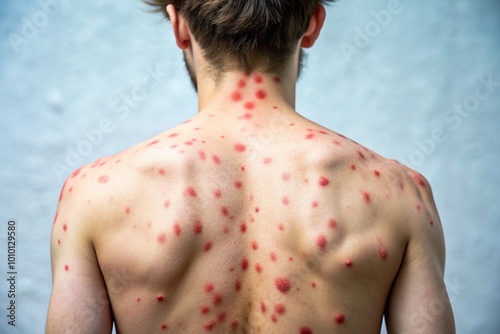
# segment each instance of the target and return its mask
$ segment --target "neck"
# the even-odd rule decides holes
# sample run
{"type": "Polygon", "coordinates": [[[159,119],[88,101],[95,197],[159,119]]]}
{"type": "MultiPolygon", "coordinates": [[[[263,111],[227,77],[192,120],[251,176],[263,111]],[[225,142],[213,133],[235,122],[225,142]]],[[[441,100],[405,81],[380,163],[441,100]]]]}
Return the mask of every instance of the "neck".
{"type": "Polygon", "coordinates": [[[230,72],[223,75],[219,82],[215,82],[208,74],[200,75],[198,77],[199,113],[210,110],[212,112],[224,106],[237,106],[252,111],[256,111],[266,109],[261,107],[272,106],[287,106],[295,110],[295,100],[296,76],[288,77],[283,77],[255,72],[249,75],[236,72],[230,72]]]}

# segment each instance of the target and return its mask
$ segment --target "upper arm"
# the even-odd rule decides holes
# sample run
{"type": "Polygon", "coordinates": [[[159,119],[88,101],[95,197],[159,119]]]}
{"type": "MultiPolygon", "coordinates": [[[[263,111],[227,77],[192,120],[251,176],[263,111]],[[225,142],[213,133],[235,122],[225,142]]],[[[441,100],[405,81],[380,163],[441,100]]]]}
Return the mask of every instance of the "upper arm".
{"type": "Polygon", "coordinates": [[[388,333],[403,333],[450,334],[455,333],[454,317],[444,281],[445,252],[444,237],[430,187],[423,178],[421,184],[417,184],[419,197],[427,213],[424,218],[415,216],[409,223],[409,240],[401,266],[393,285],[388,301],[386,312],[386,321],[388,333]]]}
{"type": "Polygon", "coordinates": [[[51,245],[51,257],[53,280],[53,285],[47,320],[47,333],[112,333],[112,316],[106,288],[89,235],[89,224],[83,212],[78,198],[71,194],[63,186],[62,199],[59,204],[58,211],[52,228],[51,245]]]}

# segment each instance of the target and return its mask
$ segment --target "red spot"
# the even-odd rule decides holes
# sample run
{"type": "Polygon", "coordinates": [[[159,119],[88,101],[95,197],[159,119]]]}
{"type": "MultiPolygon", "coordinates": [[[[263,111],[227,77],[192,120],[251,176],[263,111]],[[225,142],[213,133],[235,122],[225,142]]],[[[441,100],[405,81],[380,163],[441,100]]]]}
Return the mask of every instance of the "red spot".
{"type": "Polygon", "coordinates": [[[167,210],[169,208],[171,204],[170,201],[165,201],[164,206],[167,210]]]}
{"type": "Polygon", "coordinates": [[[202,306],[200,309],[201,313],[204,314],[208,314],[210,312],[210,308],[207,306],[202,306]]]}
{"type": "Polygon", "coordinates": [[[321,177],[319,181],[319,185],[324,187],[328,186],[330,182],[327,178],[323,177],[321,177]]]}
{"type": "Polygon", "coordinates": [[[327,244],[327,240],[325,236],[323,235],[322,235],[317,238],[317,243],[318,247],[322,250],[324,250],[327,244]]]}
{"type": "Polygon", "coordinates": [[[216,198],[221,198],[222,194],[221,190],[219,189],[215,189],[213,193],[216,198]]]}
{"type": "Polygon", "coordinates": [[[335,322],[340,325],[344,323],[345,321],[345,316],[343,314],[339,313],[340,314],[335,314],[334,317],[335,322]]]}
{"type": "Polygon", "coordinates": [[[284,231],[285,228],[283,224],[279,224],[278,227],[280,231],[284,231]]]}
{"type": "Polygon", "coordinates": [[[262,271],[262,266],[260,264],[256,264],[255,266],[255,270],[259,273],[263,272],[262,271]]]}
{"type": "Polygon", "coordinates": [[[355,171],[356,170],[356,166],[355,165],[351,165],[351,170],[355,171]]]}
{"type": "Polygon", "coordinates": [[[380,254],[381,258],[385,260],[387,258],[388,254],[386,249],[384,248],[380,248],[380,254]]]}
{"type": "Polygon", "coordinates": [[[174,138],[178,136],[178,134],[174,133],[176,134],[172,134],[168,136],[170,138],[174,138]]]}
{"type": "Polygon", "coordinates": [[[255,241],[253,241],[252,244],[252,248],[253,250],[257,250],[258,248],[259,247],[257,242],[255,241]]]}
{"type": "Polygon", "coordinates": [[[198,221],[194,224],[193,230],[195,234],[201,234],[202,230],[202,223],[198,221]]]}
{"type": "Polygon", "coordinates": [[[166,236],[165,233],[162,233],[157,236],[157,240],[159,244],[164,244],[166,240],[166,236]]]}
{"type": "Polygon", "coordinates": [[[58,211],[56,211],[56,212],[53,224],[55,225],[57,221],[58,217],[58,211]]]}
{"type": "Polygon", "coordinates": [[[238,83],[238,87],[240,88],[244,88],[246,85],[246,81],[242,79],[242,81],[241,79],[238,83]]]}
{"type": "Polygon", "coordinates": [[[240,291],[241,287],[241,285],[240,281],[237,281],[235,284],[235,289],[236,291],[240,291]]]}
{"type": "Polygon", "coordinates": [[[207,242],[204,246],[204,251],[207,252],[212,248],[212,242],[207,242]]]}
{"type": "Polygon", "coordinates": [[[306,136],[306,140],[310,140],[314,138],[314,134],[309,134],[306,136]]]}
{"type": "Polygon", "coordinates": [[[204,290],[208,293],[209,293],[213,291],[214,289],[214,285],[211,283],[207,283],[206,285],[205,283],[204,290]]]}
{"type": "Polygon", "coordinates": [[[282,199],[282,201],[283,205],[287,206],[289,204],[289,200],[285,195],[282,199]]]}
{"type": "Polygon", "coordinates": [[[217,314],[217,319],[219,323],[223,323],[225,321],[226,317],[226,313],[224,312],[219,312],[221,313],[217,314]]]}
{"type": "Polygon", "coordinates": [[[79,169],[78,169],[72,173],[71,177],[74,178],[80,174],[82,168],[81,168],[79,169]]]}
{"type": "Polygon", "coordinates": [[[274,160],[271,158],[265,158],[263,162],[265,164],[269,164],[274,160]]]}
{"type": "Polygon", "coordinates": [[[242,97],[240,92],[233,92],[231,96],[231,100],[235,102],[238,102],[242,100],[242,97]]]}
{"type": "Polygon", "coordinates": [[[214,329],[217,323],[215,322],[217,321],[212,321],[204,325],[204,329],[207,331],[210,331],[214,329]]]}
{"type": "Polygon", "coordinates": [[[304,326],[300,328],[300,334],[311,334],[313,333],[310,327],[304,326]]]}
{"type": "Polygon", "coordinates": [[[202,151],[199,151],[199,156],[201,160],[206,160],[207,156],[206,158],[206,153],[202,151]]]}
{"type": "Polygon", "coordinates": [[[286,312],[286,308],[285,305],[281,304],[276,304],[275,307],[275,311],[276,313],[281,315],[285,313],[286,312]]]}
{"type": "Polygon", "coordinates": [[[370,194],[369,194],[365,192],[363,194],[364,201],[367,203],[370,203],[371,201],[371,199],[370,194]]]}
{"type": "Polygon", "coordinates": [[[276,262],[277,258],[276,254],[273,252],[270,254],[270,257],[271,261],[276,262]]]}
{"type": "Polygon", "coordinates": [[[255,210],[256,213],[259,213],[260,209],[259,207],[256,207],[255,210]]]}
{"type": "Polygon", "coordinates": [[[282,180],[285,181],[289,181],[290,179],[290,173],[285,172],[285,173],[282,174],[282,180]]]}
{"type": "Polygon", "coordinates": [[[167,324],[163,324],[161,328],[163,330],[168,330],[168,325],[167,324]]]}
{"type": "Polygon", "coordinates": [[[221,160],[220,159],[217,155],[213,155],[212,158],[213,162],[218,165],[222,164],[221,163],[221,160]]]}
{"type": "Polygon", "coordinates": [[[346,259],[344,263],[346,267],[352,267],[353,265],[353,261],[349,259],[346,259]]]}
{"type": "Polygon", "coordinates": [[[109,182],[109,176],[105,175],[103,175],[99,177],[98,182],[101,184],[105,184],[109,182]]]}
{"type": "Polygon", "coordinates": [[[434,226],[434,223],[432,219],[430,222],[431,227],[432,226],[434,226]]]}
{"type": "Polygon", "coordinates": [[[243,223],[240,225],[240,229],[242,233],[245,233],[247,229],[247,227],[245,223],[243,223]]]}
{"type": "Polygon", "coordinates": [[[127,215],[129,215],[131,211],[131,210],[128,206],[125,211],[127,215]]]}
{"type": "Polygon", "coordinates": [[[66,264],[64,268],[66,272],[69,271],[69,266],[67,265],[66,264]]]}
{"type": "Polygon", "coordinates": [[[228,211],[227,207],[223,206],[222,206],[220,210],[222,214],[222,215],[227,216],[228,216],[228,211]]]}
{"type": "Polygon", "coordinates": [[[236,151],[242,153],[240,152],[245,152],[246,148],[245,145],[244,145],[240,143],[239,143],[234,146],[234,147],[236,151]]]}
{"type": "Polygon", "coordinates": [[[313,288],[317,288],[315,287],[317,286],[315,282],[312,282],[311,285],[313,288]]]}
{"type": "Polygon", "coordinates": [[[157,140],[152,142],[147,146],[152,146],[158,144],[159,142],[159,140],[157,140]]]}
{"type": "Polygon", "coordinates": [[[141,300],[141,298],[137,298],[136,301],[139,303],[141,300]]]}
{"type": "Polygon", "coordinates": [[[279,277],[275,279],[275,284],[278,290],[280,290],[282,293],[286,293],[290,288],[290,283],[288,279],[283,277],[279,277]]]}
{"type": "Polygon", "coordinates": [[[249,120],[253,118],[253,115],[249,113],[245,113],[241,118],[242,119],[249,120]]]}
{"type": "Polygon", "coordinates": [[[376,171],[375,169],[374,174],[376,177],[380,177],[381,174],[380,173],[377,169],[376,171]]]}
{"type": "Polygon", "coordinates": [[[234,183],[234,187],[238,189],[241,189],[243,185],[244,184],[240,181],[235,181],[234,183]]]}
{"type": "Polygon", "coordinates": [[[276,83],[280,83],[281,82],[281,78],[276,76],[274,78],[273,76],[273,81],[276,83]]]}
{"type": "Polygon", "coordinates": [[[254,78],[254,82],[258,84],[264,83],[263,82],[263,77],[260,75],[256,75],[254,78]]]}
{"type": "Polygon", "coordinates": [[[319,205],[318,201],[313,201],[311,205],[312,205],[313,208],[317,208],[319,205]]]}
{"type": "Polygon", "coordinates": [[[273,322],[277,322],[277,318],[276,315],[273,314],[271,317],[271,319],[273,322]]]}
{"type": "Polygon", "coordinates": [[[238,328],[239,324],[239,322],[235,320],[231,322],[231,328],[232,330],[236,330],[238,328]]]}
{"type": "Polygon", "coordinates": [[[58,245],[62,244],[60,243],[62,242],[58,239],[57,243],[58,241],[58,245]]]}
{"type": "Polygon", "coordinates": [[[361,151],[357,151],[359,158],[363,160],[366,159],[364,155],[361,151]]]}
{"type": "Polygon", "coordinates": [[[222,296],[221,294],[217,294],[213,297],[213,301],[212,299],[214,305],[219,305],[222,301],[222,296]]]}
{"type": "Polygon", "coordinates": [[[331,218],[328,223],[328,227],[332,229],[336,228],[337,226],[337,221],[335,219],[331,218]]]}
{"type": "Polygon", "coordinates": [[[241,267],[243,270],[247,270],[248,266],[249,266],[249,262],[248,259],[244,258],[246,259],[243,259],[241,263],[241,267]]]}
{"type": "Polygon", "coordinates": [[[256,93],[256,95],[257,99],[261,99],[261,100],[266,98],[267,94],[264,90],[258,90],[256,93]]]}
{"type": "Polygon", "coordinates": [[[249,110],[253,110],[255,107],[255,103],[251,102],[246,102],[244,106],[245,108],[245,109],[249,110]]]}
{"type": "Polygon", "coordinates": [[[157,297],[157,301],[160,302],[164,301],[164,297],[162,295],[158,295],[157,297]]]}
{"type": "Polygon", "coordinates": [[[72,186],[69,190],[70,194],[73,190],[73,187],[72,186]]]}
{"type": "Polygon", "coordinates": [[[65,225],[64,223],[63,227],[63,231],[66,232],[68,228],[66,223],[65,225]]]}
{"type": "Polygon", "coordinates": [[[260,304],[260,308],[262,313],[266,313],[267,309],[266,304],[265,306],[264,302],[261,301],[260,304]]]}
{"type": "Polygon", "coordinates": [[[197,195],[197,194],[196,190],[192,187],[187,187],[189,188],[186,188],[185,194],[188,196],[192,197],[196,197],[197,195]]]}
{"type": "Polygon", "coordinates": [[[174,227],[174,232],[176,236],[179,236],[181,234],[182,230],[180,226],[181,225],[175,224],[174,227]]]}

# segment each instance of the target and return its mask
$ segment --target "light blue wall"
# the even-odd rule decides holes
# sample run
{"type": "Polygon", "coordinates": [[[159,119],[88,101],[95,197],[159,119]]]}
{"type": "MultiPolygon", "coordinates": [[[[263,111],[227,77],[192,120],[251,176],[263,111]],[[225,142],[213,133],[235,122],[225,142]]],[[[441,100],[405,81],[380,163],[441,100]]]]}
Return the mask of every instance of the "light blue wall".
{"type": "MultiPolygon", "coordinates": [[[[500,209],[499,192],[500,138],[500,2],[496,0],[439,0],[401,1],[399,6],[391,6],[392,1],[344,0],[330,7],[324,33],[317,46],[309,52],[309,64],[299,84],[298,109],[304,116],[353,138],[388,157],[398,159],[422,172],[431,182],[444,226],[448,250],[446,278],[456,317],[458,333],[500,333],[500,273],[499,238],[500,209]],[[389,22],[377,23],[373,11],[392,9],[389,22]],[[488,91],[481,83],[489,77],[497,84],[488,91]],[[461,116],[452,110],[460,104],[468,104],[461,116]]],[[[67,164],[68,151],[87,149],[88,155],[69,162],[78,165],[91,162],[104,155],[112,154],[153,136],[184,121],[196,113],[196,96],[192,91],[166,22],[159,16],[147,14],[139,1],[82,1],[58,0],[62,5],[48,8],[51,16],[44,14],[38,1],[3,0],[0,9],[0,103],[1,201],[0,254],[5,254],[6,223],[10,217],[18,220],[18,322],[15,330],[6,326],[6,255],[0,255],[0,333],[39,333],[43,327],[51,286],[49,255],[49,234],[59,192],[67,172],[54,170],[54,163],[67,164]],[[128,116],[119,111],[125,104],[119,100],[122,94],[134,94],[139,101],[129,109],[128,116]],[[85,146],[87,132],[95,133],[102,125],[107,132],[93,144],[85,146]],[[156,85],[149,90],[141,89],[144,79],[152,72],[159,72],[156,85]]]]}

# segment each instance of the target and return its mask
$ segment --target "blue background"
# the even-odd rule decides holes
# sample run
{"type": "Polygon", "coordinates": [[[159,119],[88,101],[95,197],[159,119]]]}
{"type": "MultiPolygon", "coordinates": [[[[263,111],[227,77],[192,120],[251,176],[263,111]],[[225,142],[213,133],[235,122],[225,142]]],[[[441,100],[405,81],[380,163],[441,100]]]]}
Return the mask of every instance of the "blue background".
{"type": "MultiPolygon", "coordinates": [[[[318,44],[309,51],[308,65],[298,86],[298,111],[304,116],[352,138],[387,157],[397,159],[423,173],[431,182],[444,227],[447,245],[446,281],[455,313],[458,333],[500,333],[500,283],[499,228],[500,216],[499,135],[500,123],[500,2],[496,0],[440,0],[400,1],[398,6],[391,5],[391,1],[352,0],[339,2],[329,8],[327,22],[318,44]],[[489,78],[496,83],[488,88],[483,85],[489,78]],[[465,104],[462,115],[453,111],[465,104]]],[[[167,22],[159,15],[148,14],[141,1],[2,0],[0,8],[0,170],[1,254],[6,254],[6,224],[9,218],[17,218],[18,236],[17,328],[6,326],[6,256],[0,254],[0,333],[39,333],[43,331],[51,287],[49,237],[58,197],[64,178],[79,165],[92,162],[101,156],[113,154],[171,128],[196,114],[197,102],[167,22]],[[123,93],[136,99],[126,115],[116,110],[123,93]],[[143,82],[151,72],[159,73],[147,90],[143,82]]]]}

